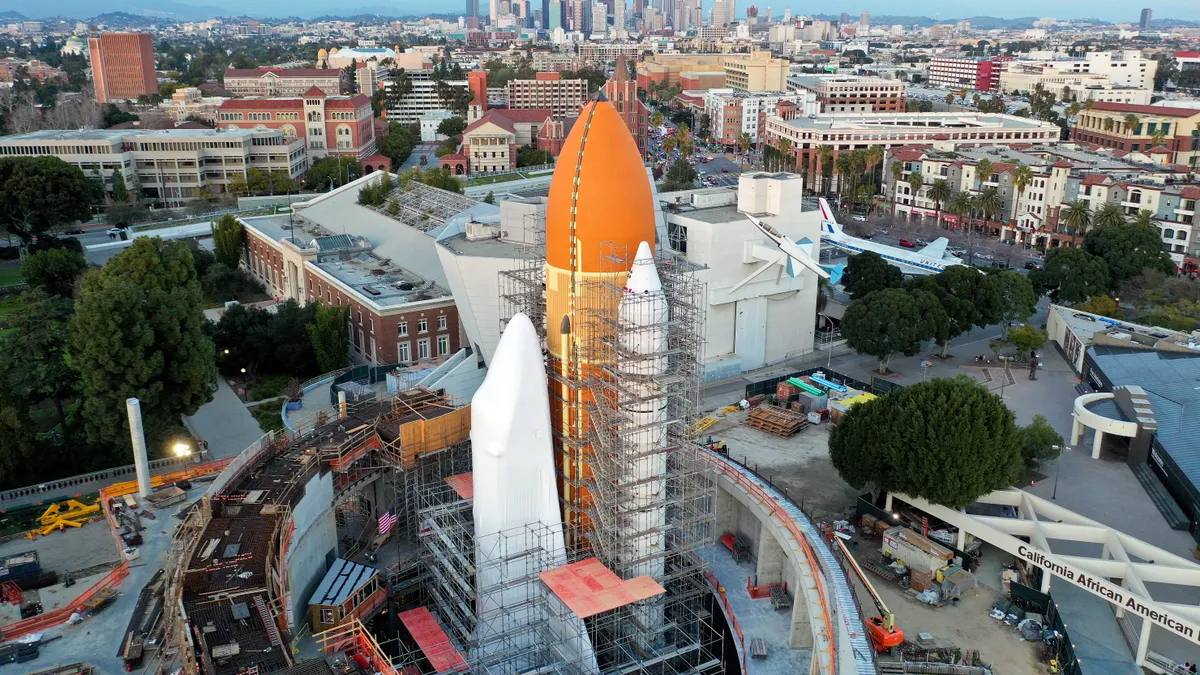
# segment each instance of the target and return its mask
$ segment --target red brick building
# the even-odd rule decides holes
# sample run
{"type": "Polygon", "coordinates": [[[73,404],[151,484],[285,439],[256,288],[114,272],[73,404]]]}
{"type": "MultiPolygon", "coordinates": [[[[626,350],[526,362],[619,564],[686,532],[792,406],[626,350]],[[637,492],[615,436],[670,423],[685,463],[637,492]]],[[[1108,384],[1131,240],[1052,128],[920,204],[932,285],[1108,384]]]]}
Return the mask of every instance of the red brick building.
{"type": "Polygon", "coordinates": [[[89,38],[88,43],[96,101],[103,103],[128,99],[136,99],[141,95],[157,92],[157,81],[152,38],[149,34],[121,33],[103,33],[97,37],[89,38]]]}
{"type": "MultiPolygon", "coordinates": [[[[625,58],[621,57],[618,61],[613,78],[606,82],[603,89],[605,96],[617,109],[636,141],[643,156],[646,152],[649,115],[647,106],[637,97],[637,81],[630,77],[625,58]]],[[[557,152],[551,154],[557,156],[557,152]]]]}
{"type": "Polygon", "coordinates": [[[218,108],[217,123],[224,128],[261,128],[282,130],[285,135],[305,138],[310,156],[316,159],[330,154],[352,156],[361,160],[377,153],[377,144],[370,98],[364,95],[342,96],[326,96],[320,88],[312,87],[301,98],[264,98],[227,100],[218,108]]]}

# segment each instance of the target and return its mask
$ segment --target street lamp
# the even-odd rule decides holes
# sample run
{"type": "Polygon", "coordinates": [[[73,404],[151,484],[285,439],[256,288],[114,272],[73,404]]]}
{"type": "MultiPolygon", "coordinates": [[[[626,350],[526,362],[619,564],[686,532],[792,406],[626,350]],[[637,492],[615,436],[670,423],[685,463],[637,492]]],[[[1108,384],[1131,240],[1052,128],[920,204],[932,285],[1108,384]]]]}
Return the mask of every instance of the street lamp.
{"type": "Polygon", "coordinates": [[[1052,494],[1052,500],[1056,500],[1056,496],[1062,458],[1063,453],[1070,450],[1070,446],[1066,446],[1052,445],[1052,449],[1059,451],[1059,453],[1056,459],[1056,469],[1054,486],[1052,494]]]}
{"type": "Polygon", "coordinates": [[[185,442],[178,442],[174,444],[173,449],[175,456],[180,457],[184,457],[189,456],[192,452],[191,446],[185,442]]]}

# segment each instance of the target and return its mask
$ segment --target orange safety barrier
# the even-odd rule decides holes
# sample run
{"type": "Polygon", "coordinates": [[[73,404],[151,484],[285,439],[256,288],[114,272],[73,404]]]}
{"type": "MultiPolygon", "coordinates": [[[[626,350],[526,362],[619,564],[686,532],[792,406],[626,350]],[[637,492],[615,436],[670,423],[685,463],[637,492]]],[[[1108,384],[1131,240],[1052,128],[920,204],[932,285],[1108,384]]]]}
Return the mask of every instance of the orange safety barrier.
{"type": "Polygon", "coordinates": [[[751,599],[766,599],[771,597],[771,588],[780,587],[786,591],[786,584],[782,582],[770,584],[758,585],[754,585],[750,577],[747,577],[747,583],[746,588],[751,599]]]}
{"type": "MultiPolygon", "coordinates": [[[[777,501],[756,483],[748,479],[740,472],[728,465],[728,460],[709,454],[710,458],[722,473],[759,500],[772,516],[777,516],[801,546],[812,570],[822,569],[806,538],[787,513],[783,511],[777,501]]],[[[827,651],[830,664],[829,672],[837,673],[837,665],[834,650],[834,631],[832,618],[823,585],[819,583],[815,585],[819,595],[828,639],[827,651]]]]}
{"type": "Polygon", "coordinates": [[[33,634],[66,622],[74,611],[93,597],[101,590],[119,585],[129,575],[128,562],[122,563],[78,597],[67,605],[39,615],[0,627],[0,639],[7,641],[17,639],[26,635],[33,634]]]}
{"type": "Polygon", "coordinates": [[[730,620],[742,652],[741,669],[743,673],[747,672],[747,662],[746,664],[747,653],[744,635],[733,609],[728,600],[724,588],[716,577],[710,572],[706,571],[704,574],[706,579],[718,595],[724,609],[730,620]]]}

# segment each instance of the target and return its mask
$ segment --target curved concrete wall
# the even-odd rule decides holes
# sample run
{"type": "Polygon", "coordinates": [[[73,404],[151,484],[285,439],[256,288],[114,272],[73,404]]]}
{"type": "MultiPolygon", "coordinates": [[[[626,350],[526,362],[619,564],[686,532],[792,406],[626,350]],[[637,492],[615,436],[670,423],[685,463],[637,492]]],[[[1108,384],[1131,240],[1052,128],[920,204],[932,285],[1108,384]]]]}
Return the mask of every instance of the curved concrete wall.
{"type": "Polygon", "coordinates": [[[1090,410],[1086,406],[1105,400],[1112,400],[1115,394],[1102,392],[1082,395],[1076,398],[1074,404],[1074,414],[1077,420],[1086,427],[1106,433],[1132,438],[1137,435],[1138,423],[1105,417],[1090,410]]]}

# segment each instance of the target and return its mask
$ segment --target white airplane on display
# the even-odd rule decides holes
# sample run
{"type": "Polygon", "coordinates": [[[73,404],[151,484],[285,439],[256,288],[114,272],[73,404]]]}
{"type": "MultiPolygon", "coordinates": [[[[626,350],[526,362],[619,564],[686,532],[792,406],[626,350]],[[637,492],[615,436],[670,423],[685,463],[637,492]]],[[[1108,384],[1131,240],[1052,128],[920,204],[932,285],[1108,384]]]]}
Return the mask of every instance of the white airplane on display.
{"type": "Polygon", "coordinates": [[[901,269],[904,273],[912,275],[923,275],[936,274],[951,266],[963,265],[962,259],[945,255],[949,242],[947,238],[941,237],[919,250],[910,250],[878,243],[846,234],[824,198],[820,198],[819,203],[822,219],[822,237],[829,245],[853,255],[867,251],[874,252],[885,260],[901,269]]]}

